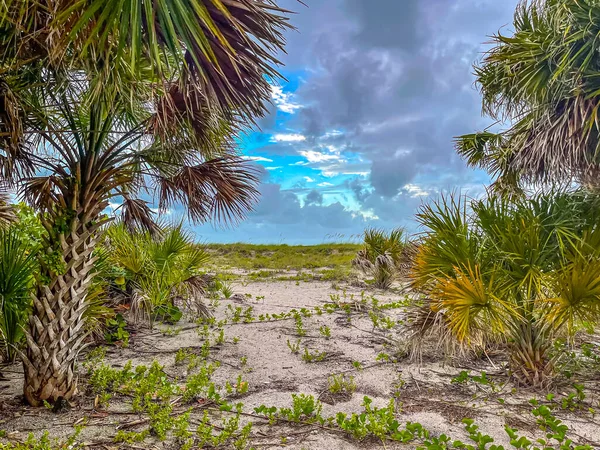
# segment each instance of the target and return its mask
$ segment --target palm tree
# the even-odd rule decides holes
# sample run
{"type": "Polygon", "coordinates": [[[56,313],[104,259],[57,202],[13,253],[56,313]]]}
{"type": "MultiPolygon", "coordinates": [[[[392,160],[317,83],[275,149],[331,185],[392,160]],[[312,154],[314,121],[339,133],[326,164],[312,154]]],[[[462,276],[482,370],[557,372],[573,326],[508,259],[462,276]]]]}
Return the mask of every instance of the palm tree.
{"type": "Polygon", "coordinates": [[[499,192],[518,194],[524,184],[557,182],[567,184],[573,180],[593,188],[599,188],[600,160],[600,122],[598,115],[600,104],[600,52],[597,45],[597,38],[600,33],[600,5],[594,0],[533,0],[522,2],[516,10],[512,35],[496,34],[492,40],[493,47],[486,53],[481,64],[474,68],[483,99],[483,112],[508,127],[497,133],[487,131],[463,136],[457,139],[457,149],[470,165],[486,169],[499,179],[494,186],[499,192]]]}
{"type": "Polygon", "coordinates": [[[78,388],[74,364],[85,337],[82,318],[88,305],[86,297],[93,275],[94,251],[104,224],[109,220],[104,213],[109,203],[119,203],[123,220],[131,227],[155,230],[152,211],[142,196],[157,198],[161,212],[182,203],[192,220],[233,222],[243,217],[257,197],[257,175],[237,154],[233,143],[239,131],[265,112],[265,104],[270,98],[269,77],[277,76],[275,53],[284,46],[282,31],[288,26],[282,10],[268,0],[84,0],[5,0],[0,6],[0,172],[4,181],[38,211],[48,236],[27,337],[27,349],[23,356],[25,372],[24,396],[31,405],[71,398],[78,388]]]}
{"type": "Polygon", "coordinates": [[[423,206],[418,218],[425,230],[412,272],[412,287],[422,294],[424,302],[417,310],[410,325],[414,332],[415,342],[420,343],[425,335],[432,334],[436,340],[458,343],[461,348],[481,347],[491,343],[505,342],[509,348],[509,359],[512,375],[521,383],[543,387],[552,379],[554,364],[550,351],[555,336],[570,335],[584,324],[597,322],[600,317],[600,223],[598,198],[594,195],[575,194],[541,195],[513,202],[493,196],[485,200],[470,202],[450,196],[430,205],[423,206]]]}

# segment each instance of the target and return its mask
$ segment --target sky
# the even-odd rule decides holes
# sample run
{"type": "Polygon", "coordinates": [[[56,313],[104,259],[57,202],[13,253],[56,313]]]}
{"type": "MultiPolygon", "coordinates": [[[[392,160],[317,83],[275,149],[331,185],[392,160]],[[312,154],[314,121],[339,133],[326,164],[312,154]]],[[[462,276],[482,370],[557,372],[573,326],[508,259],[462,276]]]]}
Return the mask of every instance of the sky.
{"type": "Polygon", "coordinates": [[[420,206],[448,191],[464,192],[472,196],[481,195],[490,181],[486,173],[468,168],[454,152],[453,137],[477,131],[490,125],[490,120],[481,116],[481,100],[474,82],[472,64],[480,59],[490,35],[498,32],[509,33],[517,0],[303,0],[306,6],[295,0],[279,0],[279,6],[294,11],[290,19],[296,30],[287,32],[286,54],[280,55],[282,80],[273,80],[271,108],[268,115],[259,121],[259,129],[249,131],[240,138],[240,151],[261,168],[261,199],[245,221],[235,228],[216,228],[212,225],[190,226],[198,239],[207,242],[228,242],[314,244],[326,242],[356,240],[366,227],[391,228],[404,227],[410,233],[418,233],[419,229],[414,217],[420,206]]]}

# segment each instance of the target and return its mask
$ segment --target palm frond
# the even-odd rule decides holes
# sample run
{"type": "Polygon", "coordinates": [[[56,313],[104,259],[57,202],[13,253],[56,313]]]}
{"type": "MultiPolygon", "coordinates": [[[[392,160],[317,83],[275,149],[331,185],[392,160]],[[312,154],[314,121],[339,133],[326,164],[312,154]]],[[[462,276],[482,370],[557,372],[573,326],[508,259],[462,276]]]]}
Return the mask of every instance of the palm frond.
{"type": "Polygon", "coordinates": [[[15,214],[14,209],[10,203],[9,195],[0,191],[0,228],[6,227],[12,223],[16,218],[15,214]]]}
{"type": "Polygon", "coordinates": [[[182,203],[186,208],[191,219],[198,222],[203,222],[211,218],[223,223],[235,223],[249,212],[258,197],[258,171],[246,161],[237,157],[224,157],[203,162],[195,166],[181,168],[175,176],[159,179],[159,208],[164,211],[177,202],[182,203]]]}
{"type": "Polygon", "coordinates": [[[515,13],[514,33],[510,36],[499,33],[493,36],[493,47],[485,54],[481,63],[474,68],[482,94],[483,112],[507,125],[507,129],[497,134],[485,132],[459,138],[457,148],[470,164],[482,167],[499,178],[500,186],[519,186],[525,183],[567,183],[573,180],[596,186],[600,167],[600,127],[598,119],[600,104],[600,78],[597,70],[599,58],[596,43],[600,30],[596,17],[600,14],[600,8],[596,2],[563,0],[549,1],[522,1],[515,13]]]}
{"type": "Polygon", "coordinates": [[[154,235],[159,232],[159,228],[153,219],[154,213],[148,205],[148,202],[140,199],[133,199],[127,196],[120,207],[122,211],[122,220],[124,225],[132,234],[140,231],[144,231],[154,235]]]}

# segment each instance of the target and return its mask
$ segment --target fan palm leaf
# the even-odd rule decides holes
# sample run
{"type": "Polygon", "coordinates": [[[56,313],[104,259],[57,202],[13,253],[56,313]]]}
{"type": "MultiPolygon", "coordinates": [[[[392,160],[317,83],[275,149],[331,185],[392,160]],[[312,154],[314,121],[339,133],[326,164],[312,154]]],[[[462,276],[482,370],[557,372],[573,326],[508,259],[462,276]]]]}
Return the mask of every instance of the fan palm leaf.
{"type": "Polygon", "coordinates": [[[600,238],[596,209],[592,206],[598,200],[589,194],[556,192],[511,202],[495,196],[482,200],[472,200],[467,211],[464,199],[446,198],[422,207],[418,217],[425,229],[411,273],[412,287],[424,297],[415,304],[415,320],[411,325],[413,339],[421,339],[429,329],[439,329],[446,338],[450,336],[464,347],[503,340],[509,345],[512,371],[519,382],[544,387],[551,378],[554,365],[550,353],[553,337],[559,333],[571,335],[580,327],[600,320],[600,257],[597,244],[600,238]]]}
{"type": "Polygon", "coordinates": [[[497,187],[520,189],[524,183],[563,183],[575,180],[590,186],[596,186],[600,167],[600,122],[597,117],[600,104],[600,79],[598,70],[600,57],[596,43],[600,30],[597,19],[600,15],[600,8],[594,0],[573,1],[567,0],[537,1],[522,1],[515,13],[514,32],[510,37],[499,33],[493,37],[493,45],[475,71],[482,94],[484,113],[507,125],[506,129],[495,134],[487,131],[458,138],[457,149],[470,165],[484,168],[498,178],[497,187]]]}

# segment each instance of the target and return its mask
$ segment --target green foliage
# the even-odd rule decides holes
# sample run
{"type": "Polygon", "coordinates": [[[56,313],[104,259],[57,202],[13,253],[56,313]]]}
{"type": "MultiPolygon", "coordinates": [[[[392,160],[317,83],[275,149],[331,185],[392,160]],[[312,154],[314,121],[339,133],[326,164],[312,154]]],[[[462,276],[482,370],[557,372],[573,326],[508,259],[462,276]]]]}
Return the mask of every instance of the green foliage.
{"type": "Polygon", "coordinates": [[[30,243],[21,238],[21,232],[16,228],[0,229],[0,345],[3,356],[10,361],[14,361],[16,350],[20,345],[24,337],[22,329],[25,324],[31,308],[31,295],[35,272],[37,267],[36,256],[36,250],[30,247],[30,243]]]}
{"type": "Polygon", "coordinates": [[[353,265],[364,273],[374,278],[374,285],[379,288],[384,289],[388,289],[396,278],[398,274],[402,258],[403,251],[406,246],[403,229],[395,229],[389,232],[382,230],[370,228],[364,231],[364,244],[352,262],[353,265]]]}
{"type": "Polygon", "coordinates": [[[498,192],[523,194],[522,188],[533,183],[555,182],[562,185],[574,179],[594,189],[598,188],[597,168],[600,152],[600,126],[597,117],[600,96],[599,71],[600,53],[596,44],[600,29],[599,21],[600,7],[595,0],[522,1],[517,7],[510,35],[499,33],[492,37],[492,47],[486,52],[482,62],[474,68],[482,95],[483,111],[492,118],[501,122],[507,129],[497,135],[488,131],[467,135],[459,139],[458,150],[470,165],[483,168],[499,179],[494,186],[498,192]]]}
{"type": "Polygon", "coordinates": [[[301,341],[299,338],[296,343],[292,343],[288,338],[287,343],[287,345],[290,350],[293,354],[298,354],[300,351],[301,345],[301,341]]]}
{"type": "Polygon", "coordinates": [[[304,352],[302,355],[302,360],[308,363],[320,362],[324,360],[327,356],[327,352],[323,351],[324,352],[319,352],[317,351],[313,353],[310,352],[308,348],[304,347],[304,352]]]}
{"type": "Polygon", "coordinates": [[[177,323],[182,317],[180,306],[201,313],[207,313],[202,301],[207,285],[201,275],[208,258],[208,254],[195,244],[191,236],[183,230],[181,226],[165,228],[159,238],[152,237],[149,233],[130,233],[122,223],[110,227],[107,232],[106,246],[108,253],[108,261],[123,272],[113,275],[113,282],[124,275],[125,284],[116,283],[126,293],[132,292],[132,310],[147,317],[170,323],[177,323]]]}
{"type": "MultiPolygon", "coordinates": [[[[321,268],[342,269],[348,267],[353,258],[360,247],[355,244],[338,244],[334,243],[311,246],[263,245],[237,243],[235,244],[208,244],[205,250],[211,254],[211,264],[217,268],[231,267],[249,270],[270,269],[264,272],[265,277],[273,277],[273,271],[313,269],[321,268]]],[[[340,276],[348,276],[347,270],[343,270],[340,276]]]]}
{"type": "Polygon", "coordinates": [[[355,392],[356,388],[356,384],[353,376],[346,377],[344,374],[333,374],[328,377],[328,389],[330,393],[334,394],[338,394],[342,393],[347,394],[351,394],[355,392]]]}
{"type": "Polygon", "coordinates": [[[597,321],[600,316],[600,248],[597,244],[600,236],[598,198],[576,192],[542,194],[513,202],[495,197],[470,202],[454,196],[444,197],[439,201],[422,207],[418,219],[425,231],[412,271],[413,288],[428,295],[424,305],[415,304],[410,324],[415,332],[414,338],[418,341],[427,333],[434,333],[443,340],[452,340],[466,347],[472,348],[505,340],[511,348],[511,368],[514,376],[523,383],[543,385],[554,370],[554,362],[549,358],[554,334],[562,331],[571,334],[581,328],[597,321]]]}
{"type": "Polygon", "coordinates": [[[321,326],[319,329],[320,334],[327,339],[330,339],[331,335],[331,329],[327,326],[321,326]]]}
{"type": "Polygon", "coordinates": [[[120,343],[123,347],[127,347],[129,344],[129,332],[125,328],[127,324],[124,318],[121,314],[116,314],[113,318],[107,319],[106,326],[105,339],[108,344],[120,343]]]}
{"type": "Polygon", "coordinates": [[[46,430],[40,437],[36,437],[31,433],[24,442],[8,443],[4,444],[0,442],[0,450],[60,450],[71,449],[76,450],[84,447],[76,442],[79,435],[81,433],[82,427],[76,427],[75,432],[73,433],[63,440],[51,439],[48,432],[46,430]]]}

